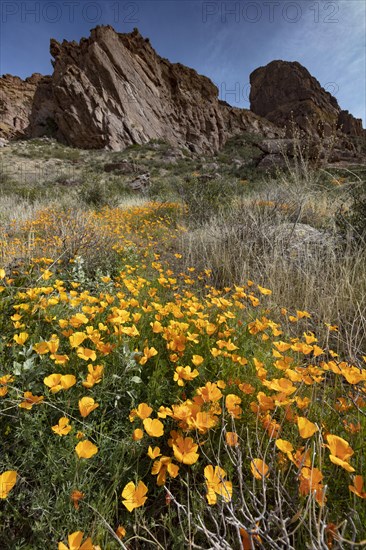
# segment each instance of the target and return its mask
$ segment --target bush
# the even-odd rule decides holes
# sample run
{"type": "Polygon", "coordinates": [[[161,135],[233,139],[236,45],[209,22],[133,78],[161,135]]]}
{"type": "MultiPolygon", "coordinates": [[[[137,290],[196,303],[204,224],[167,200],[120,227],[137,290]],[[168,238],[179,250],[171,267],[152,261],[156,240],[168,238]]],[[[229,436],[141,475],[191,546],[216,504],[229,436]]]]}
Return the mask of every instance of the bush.
{"type": "Polygon", "coordinates": [[[238,193],[238,187],[236,182],[214,177],[210,178],[190,176],[184,179],[178,179],[174,181],[173,188],[187,208],[189,224],[194,226],[202,224],[206,222],[212,217],[217,214],[226,212],[233,202],[238,193]]]}

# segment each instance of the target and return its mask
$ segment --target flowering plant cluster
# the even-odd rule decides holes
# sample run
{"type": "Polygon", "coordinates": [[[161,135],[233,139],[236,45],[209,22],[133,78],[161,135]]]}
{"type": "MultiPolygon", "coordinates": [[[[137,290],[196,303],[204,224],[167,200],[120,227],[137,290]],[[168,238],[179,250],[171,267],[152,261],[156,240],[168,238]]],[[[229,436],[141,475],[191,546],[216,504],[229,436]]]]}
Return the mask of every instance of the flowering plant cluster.
{"type": "MultiPolygon", "coordinates": [[[[325,518],[328,540],[341,540],[337,525],[345,519],[350,505],[356,510],[354,521],[361,521],[362,501],[365,497],[363,439],[365,425],[366,389],[365,357],[356,358],[352,364],[317,339],[310,312],[271,311],[267,304],[272,291],[249,280],[233,288],[215,289],[210,284],[210,273],[184,267],[181,255],[170,251],[182,228],[176,223],[176,205],[152,205],[128,211],[104,209],[90,220],[111,235],[122,264],[114,273],[99,274],[92,284],[73,279],[69,264],[56,260],[61,244],[51,231],[68,213],[41,212],[21,230],[35,232],[34,257],[23,273],[9,273],[5,267],[0,269],[1,324],[2,328],[0,384],[3,470],[0,476],[0,498],[6,499],[8,515],[14,507],[30,513],[36,499],[42,500],[49,475],[49,497],[57,521],[61,521],[58,506],[64,506],[71,524],[52,525],[51,537],[59,549],[117,548],[120,540],[135,540],[138,516],[154,524],[174,507],[185,512],[178,520],[193,522],[197,538],[212,533],[211,527],[200,528],[198,517],[218,513],[227,519],[222,540],[237,540],[245,549],[271,543],[277,535],[265,523],[278,504],[278,487],[284,486],[283,506],[287,514],[297,510],[298,531],[313,504],[319,517],[325,518]],[[259,519],[255,508],[262,502],[257,493],[266,495],[266,508],[259,519]],[[283,324],[292,324],[294,335],[286,334],[283,324]],[[127,257],[132,245],[136,255],[127,257]]],[[[20,236],[1,244],[3,258],[23,246],[20,236]]],[[[338,329],[328,324],[328,333],[338,329]]]]}

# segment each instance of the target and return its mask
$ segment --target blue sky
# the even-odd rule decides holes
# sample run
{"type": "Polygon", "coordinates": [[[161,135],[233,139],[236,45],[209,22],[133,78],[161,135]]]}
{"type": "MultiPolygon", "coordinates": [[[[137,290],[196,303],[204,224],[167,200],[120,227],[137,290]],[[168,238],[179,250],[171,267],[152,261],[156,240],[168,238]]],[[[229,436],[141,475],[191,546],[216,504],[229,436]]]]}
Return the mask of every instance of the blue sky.
{"type": "Polygon", "coordinates": [[[111,24],[119,32],[129,32],[136,26],[144,36],[148,36],[158,53],[173,62],[180,62],[211,78],[219,88],[221,97],[233,105],[249,108],[249,74],[256,68],[276,59],[300,61],[324,87],[336,97],[341,107],[348,110],[366,123],[366,4],[363,0],[236,0],[232,1],[168,0],[40,0],[31,1],[0,0],[1,15],[0,30],[0,74],[9,73],[24,77],[36,72],[47,74],[52,72],[49,50],[49,38],[76,40],[89,35],[89,30],[98,24],[111,24]]]}

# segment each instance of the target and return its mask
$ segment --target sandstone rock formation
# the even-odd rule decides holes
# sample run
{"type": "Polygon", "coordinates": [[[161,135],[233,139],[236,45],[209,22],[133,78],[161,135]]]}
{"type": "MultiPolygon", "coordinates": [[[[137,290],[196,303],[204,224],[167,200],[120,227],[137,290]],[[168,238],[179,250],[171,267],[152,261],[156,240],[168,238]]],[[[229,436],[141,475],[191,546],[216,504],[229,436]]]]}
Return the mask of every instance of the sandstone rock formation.
{"type": "Polygon", "coordinates": [[[246,110],[232,108],[219,101],[217,89],[209,79],[180,64],[174,64],[160,57],[136,29],[131,34],[119,34],[111,26],[103,26],[92,29],[89,39],[82,39],[80,43],[51,41],[51,53],[54,58],[54,72],[52,78],[40,93],[36,95],[32,113],[31,130],[32,135],[39,135],[43,128],[45,119],[54,120],[58,136],[71,145],[82,148],[106,148],[119,151],[132,143],[141,144],[153,139],[163,139],[175,146],[187,147],[196,152],[213,152],[219,150],[228,137],[240,132],[251,131],[274,137],[282,134],[274,125],[246,110]],[[45,109],[45,99],[48,105],[45,109]]]}
{"type": "Polygon", "coordinates": [[[305,133],[315,136],[330,136],[336,134],[337,128],[347,135],[356,135],[361,136],[363,132],[361,119],[356,119],[346,111],[341,111],[337,101],[331,94],[323,89],[315,78],[310,75],[309,71],[298,62],[278,61],[272,61],[268,65],[256,69],[250,76],[251,89],[250,94],[250,107],[253,112],[269,120],[278,126],[287,128],[287,135],[290,136],[293,130],[292,122],[305,133]]]}
{"type": "Polygon", "coordinates": [[[21,78],[7,74],[0,78],[0,135],[2,138],[11,139],[17,136],[27,135],[31,110],[34,96],[38,85],[43,78],[41,74],[35,73],[30,77],[23,80],[21,78]]]}

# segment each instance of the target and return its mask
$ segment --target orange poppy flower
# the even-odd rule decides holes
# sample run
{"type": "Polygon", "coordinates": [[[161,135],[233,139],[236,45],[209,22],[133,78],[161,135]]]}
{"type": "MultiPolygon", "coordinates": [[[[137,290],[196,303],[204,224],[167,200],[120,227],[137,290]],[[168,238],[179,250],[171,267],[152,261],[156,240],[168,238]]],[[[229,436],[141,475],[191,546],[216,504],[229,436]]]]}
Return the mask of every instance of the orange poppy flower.
{"type": "Polygon", "coordinates": [[[78,510],[79,508],[79,501],[83,499],[85,496],[85,494],[77,490],[73,490],[70,496],[70,498],[73,503],[75,509],[78,510]]]}
{"type": "Polygon", "coordinates": [[[238,446],[238,435],[234,432],[227,432],[226,435],[226,444],[231,447],[235,447],[238,446]]]}
{"type": "Polygon", "coordinates": [[[126,534],[126,530],[123,526],[119,525],[116,530],[115,533],[119,539],[120,539],[124,538],[126,534]]]}

